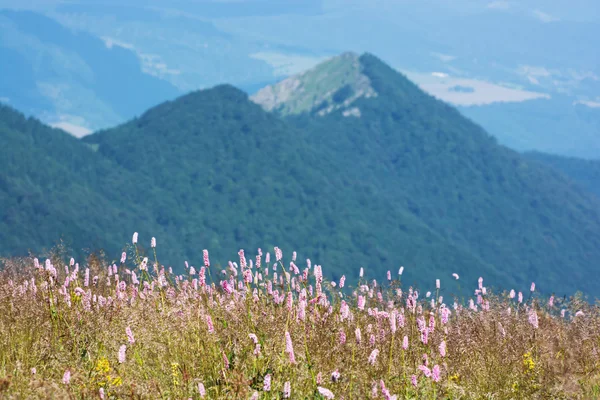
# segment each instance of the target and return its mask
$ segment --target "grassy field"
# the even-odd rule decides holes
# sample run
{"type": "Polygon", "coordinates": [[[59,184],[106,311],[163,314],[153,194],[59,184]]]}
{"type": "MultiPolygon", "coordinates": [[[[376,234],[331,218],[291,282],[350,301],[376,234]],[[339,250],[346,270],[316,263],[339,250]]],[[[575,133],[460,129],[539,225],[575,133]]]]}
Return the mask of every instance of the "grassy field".
{"type": "Polygon", "coordinates": [[[176,275],[158,264],[154,245],[148,260],[133,244],[115,265],[93,255],[80,264],[58,255],[39,261],[33,258],[4,260],[0,276],[0,398],[131,399],[367,399],[600,399],[600,308],[575,297],[568,299],[540,296],[535,286],[502,292],[485,288],[494,282],[462,282],[456,274],[453,287],[412,288],[403,286],[398,267],[380,280],[367,279],[369,270],[353,288],[343,278],[334,283],[326,280],[320,267],[289,253],[284,260],[279,249],[246,255],[242,250],[225,271],[211,267],[208,252],[204,251],[200,266],[186,266],[186,274],[176,275]],[[453,299],[460,285],[473,287],[473,299],[453,299]]]}

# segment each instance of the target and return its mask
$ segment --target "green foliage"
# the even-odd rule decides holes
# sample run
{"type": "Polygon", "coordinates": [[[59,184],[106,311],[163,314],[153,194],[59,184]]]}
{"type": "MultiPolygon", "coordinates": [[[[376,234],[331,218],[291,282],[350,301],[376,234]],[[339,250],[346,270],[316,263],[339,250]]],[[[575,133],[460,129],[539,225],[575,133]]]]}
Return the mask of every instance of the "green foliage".
{"type": "Polygon", "coordinates": [[[548,154],[537,152],[528,152],[523,155],[529,159],[538,161],[553,168],[567,176],[574,182],[584,188],[600,197],[600,160],[589,160],[572,157],[568,157],[548,154]]]}
{"type": "Polygon", "coordinates": [[[158,237],[160,261],[181,270],[184,260],[200,265],[202,248],[210,249],[212,259],[224,264],[239,249],[282,247],[285,254],[297,249],[300,261],[310,257],[314,263],[325,265],[334,280],[345,273],[351,280],[362,266],[379,275],[406,265],[404,282],[430,288],[435,279],[450,280],[453,271],[471,283],[481,275],[508,288],[535,280],[541,289],[557,288],[561,295],[579,289],[592,294],[598,293],[600,277],[594,270],[600,259],[600,200],[574,187],[564,176],[503,147],[455,109],[425,94],[407,79],[371,55],[360,56],[360,74],[368,77],[377,97],[355,99],[351,106],[360,108],[361,117],[344,117],[341,109],[323,117],[309,113],[282,118],[262,110],[242,92],[228,85],[193,93],[155,107],[136,119],[79,141],[24,117],[7,108],[2,108],[2,166],[8,173],[1,176],[2,211],[0,253],[16,254],[49,246],[61,235],[76,250],[101,242],[110,258],[116,258],[133,231],[139,231],[144,246],[152,236],[158,237]]]}

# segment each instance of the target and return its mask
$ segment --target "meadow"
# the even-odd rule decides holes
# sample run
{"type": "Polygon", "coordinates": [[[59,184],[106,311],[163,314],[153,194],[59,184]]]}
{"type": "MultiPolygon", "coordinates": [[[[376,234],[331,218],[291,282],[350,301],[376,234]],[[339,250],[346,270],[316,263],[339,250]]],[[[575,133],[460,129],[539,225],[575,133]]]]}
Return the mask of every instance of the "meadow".
{"type": "Polygon", "coordinates": [[[430,287],[414,288],[402,283],[403,267],[396,267],[381,277],[370,277],[368,268],[349,265],[360,270],[360,280],[350,285],[343,276],[335,282],[327,280],[322,267],[277,249],[246,254],[243,250],[223,269],[212,265],[208,251],[204,250],[197,266],[186,264],[183,274],[175,274],[158,261],[155,238],[151,241],[150,254],[140,254],[136,233],[129,248],[115,263],[95,254],[80,263],[56,252],[45,259],[29,258],[4,259],[0,278],[0,398],[123,399],[587,399],[600,398],[600,307],[578,296],[556,299],[546,287],[491,289],[493,281],[464,282],[449,269],[453,286],[444,288],[437,279],[430,287]],[[463,286],[472,296],[455,296],[463,286]]]}

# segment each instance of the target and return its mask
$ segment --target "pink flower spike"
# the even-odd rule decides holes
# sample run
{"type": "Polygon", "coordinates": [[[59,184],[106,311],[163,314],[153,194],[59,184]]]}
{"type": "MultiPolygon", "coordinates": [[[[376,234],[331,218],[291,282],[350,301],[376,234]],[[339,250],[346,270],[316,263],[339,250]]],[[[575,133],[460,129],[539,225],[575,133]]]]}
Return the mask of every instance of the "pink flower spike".
{"type": "Polygon", "coordinates": [[[374,365],[376,361],[377,357],[379,353],[379,351],[378,349],[374,349],[369,356],[368,359],[369,364],[374,365]]]}
{"type": "Polygon", "coordinates": [[[71,378],[71,374],[70,370],[67,369],[64,373],[62,380],[63,384],[68,385],[70,382],[71,378]]]}
{"type": "Polygon", "coordinates": [[[407,350],[409,346],[409,343],[408,336],[404,336],[403,341],[403,342],[402,346],[403,350],[407,350]]]}
{"type": "Polygon", "coordinates": [[[205,387],[204,386],[202,382],[201,382],[199,383],[198,384],[198,391],[201,398],[205,397],[206,393],[205,387]]]}
{"type": "Polygon", "coordinates": [[[123,363],[126,361],[126,345],[121,345],[118,352],[118,362],[122,364],[123,363]]]}
{"type": "Polygon", "coordinates": [[[416,388],[418,386],[417,377],[416,375],[412,375],[411,377],[411,381],[412,385],[416,388]]]}
{"type": "Polygon", "coordinates": [[[271,376],[270,374],[266,374],[264,378],[263,391],[265,391],[267,392],[271,390],[271,376]]]}
{"type": "Polygon", "coordinates": [[[433,368],[432,373],[432,380],[435,382],[439,382],[440,380],[440,369],[439,365],[435,365],[433,368]]]}
{"type": "Polygon", "coordinates": [[[286,344],[286,352],[288,353],[291,365],[296,363],[295,358],[291,337],[288,331],[285,332],[286,344]]]}
{"type": "Polygon", "coordinates": [[[208,332],[212,334],[213,332],[214,334],[214,327],[211,316],[210,315],[206,315],[206,320],[208,328],[208,332]]]}
{"type": "Polygon", "coordinates": [[[531,284],[530,291],[533,292],[535,291],[535,284],[533,281],[531,284]]]}
{"type": "Polygon", "coordinates": [[[130,344],[134,344],[135,342],[134,336],[132,331],[130,327],[128,327],[130,326],[126,327],[126,334],[128,338],[128,340],[130,344]]]}
{"type": "Polygon", "coordinates": [[[444,341],[442,341],[439,346],[439,352],[442,358],[446,356],[446,342],[444,341]]]}
{"type": "Polygon", "coordinates": [[[329,400],[334,398],[335,397],[333,393],[328,389],[318,386],[317,389],[320,394],[324,397],[329,400]]]}
{"type": "Polygon", "coordinates": [[[289,381],[286,381],[284,384],[283,393],[283,397],[286,398],[290,398],[291,394],[291,385],[289,381]]]}
{"type": "Polygon", "coordinates": [[[457,281],[459,279],[459,275],[457,273],[453,273],[452,275],[457,281]]]}

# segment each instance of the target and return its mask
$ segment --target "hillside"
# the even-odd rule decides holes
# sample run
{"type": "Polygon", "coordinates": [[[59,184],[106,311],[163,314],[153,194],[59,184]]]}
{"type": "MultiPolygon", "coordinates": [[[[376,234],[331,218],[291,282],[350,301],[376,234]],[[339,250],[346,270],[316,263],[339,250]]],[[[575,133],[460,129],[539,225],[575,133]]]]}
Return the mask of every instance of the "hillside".
{"type": "Polygon", "coordinates": [[[590,160],[573,157],[568,157],[538,152],[526,152],[523,157],[533,160],[538,161],[555,169],[568,177],[585,189],[595,194],[600,197],[600,160],[590,160]]]}
{"type": "Polygon", "coordinates": [[[131,181],[144,180],[143,176],[135,178],[112,163],[95,153],[77,139],[61,130],[50,128],[34,119],[26,119],[23,115],[8,107],[0,105],[0,202],[0,255],[26,255],[30,250],[38,253],[51,248],[62,239],[65,245],[73,249],[75,255],[82,256],[88,251],[106,249],[113,259],[119,255],[115,253],[126,244],[126,237],[136,229],[160,232],[156,226],[151,224],[150,215],[138,206],[137,199],[140,194],[130,190],[131,181]]]}
{"type": "Polygon", "coordinates": [[[143,72],[139,57],[132,49],[106,42],[88,33],[67,28],[48,17],[34,12],[19,12],[0,9],[0,97],[0,101],[31,115],[35,115],[51,124],[60,124],[70,128],[72,132],[81,135],[86,131],[110,126],[138,115],[154,104],[176,96],[180,92],[173,85],[143,72]]]}
{"type": "Polygon", "coordinates": [[[204,248],[209,249],[214,264],[224,264],[237,250],[280,247],[287,254],[296,249],[300,260],[308,259],[328,267],[332,278],[356,277],[360,266],[381,274],[405,265],[404,282],[430,286],[437,277],[449,282],[454,271],[469,283],[482,276],[504,287],[523,287],[536,280],[540,289],[569,295],[579,289],[597,295],[600,278],[594,269],[600,259],[600,201],[558,172],[497,144],[494,139],[451,107],[432,98],[374,56],[346,54],[304,74],[287,98],[298,99],[293,107],[281,102],[269,113],[250,100],[245,93],[227,84],[196,92],[159,105],[127,123],[77,140],[3,107],[3,167],[10,173],[3,177],[2,193],[8,206],[2,219],[2,254],[14,254],[49,246],[63,234],[76,250],[102,243],[111,259],[116,258],[134,230],[139,232],[144,246],[156,235],[160,260],[180,271],[185,260],[198,264],[204,248]],[[325,86],[310,81],[313,76],[326,81],[330,73],[338,75],[325,86]],[[45,193],[30,198],[23,193],[45,193]],[[46,160],[43,169],[35,160],[46,160]]]}
{"type": "MultiPolygon", "coordinates": [[[[514,277],[517,281],[538,280],[543,287],[572,291],[578,288],[593,291],[600,277],[594,270],[600,259],[600,204],[597,199],[572,184],[562,175],[537,163],[530,162],[517,153],[497,144],[492,137],[453,108],[427,95],[404,77],[372,55],[366,54],[359,57],[361,74],[367,77],[376,95],[360,97],[328,114],[318,115],[318,103],[309,114],[298,109],[297,115],[288,116],[288,121],[311,133],[315,146],[331,150],[329,156],[338,160],[345,170],[359,180],[370,184],[375,198],[388,199],[408,211],[451,244],[467,249],[506,275],[514,277]]],[[[318,67],[296,78],[301,80],[312,75],[319,76],[318,67]]],[[[305,83],[296,87],[300,91],[309,86],[305,83]]]]}
{"type": "Polygon", "coordinates": [[[176,265],[181,265],[185,259],[198,259],[202,248],[210,249],[213,259],[225,263],[229,254],[241,248],[247,249],[280,247],[287,253],[297,249],[300,259],[310,258],[316,263],[330,266],[334,278],[343,275],[356,276],[360,265],[383,273],[387,269],[398,269],[398,259],[410,266],[427,266],[427,269],[407,268],[406,279],[432,283],[436,277],[448,276],[447,262],[468,267],[470,271],[483,270],[500,280],[493,268],[461,247],[449,243],[414,216],[390,200],[374,197],[370,183],[357,180],[340,168],[340,160],[331,158],[330,150],[312,144],[311,132],[295,129],[286,122],[249,101],[246,94],[226,85],[190,94],[153,108],[139,118],[119,127],[86,137],[84,141],[98,146],[98,151],[132,173],[149,176],[152,187],[161,187],[162,194],[145,202],[167,233],[177,238],[181,253],[176,265]]]}

